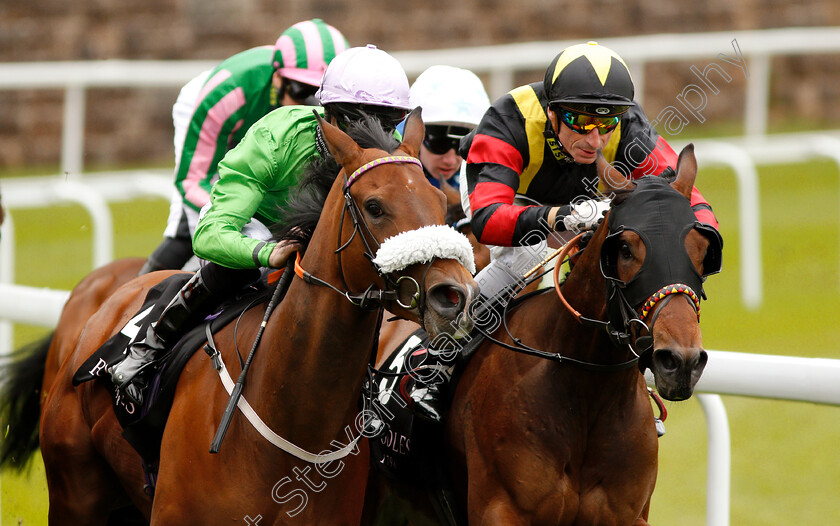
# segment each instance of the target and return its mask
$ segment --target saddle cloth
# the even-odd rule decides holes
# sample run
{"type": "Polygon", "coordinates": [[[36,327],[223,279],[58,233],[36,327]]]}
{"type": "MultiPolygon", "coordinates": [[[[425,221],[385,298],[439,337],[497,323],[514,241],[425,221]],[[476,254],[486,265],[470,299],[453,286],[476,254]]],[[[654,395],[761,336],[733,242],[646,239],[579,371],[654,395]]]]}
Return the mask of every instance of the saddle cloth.
{"type": "Polygon", "coordinates": [[[115,413],[123,429],[123,436],[138,452],[147,464],[153,464],[159,457],[161,439],[174,398],[175,389],[182,369],[195,352],[206,340],[206,325],[211,324],[212,333],[218,331],[244,311],[267,300],[270,290],[250,288],[238,297],[222,306],[217,313],[210,315],[197,327],[191,329],[172,349],[153,365],[154,369],[150,383],[146,390],[143,407],[136,407],[115,388],[107,371],[108,367],[122,360],[130,343],[136,339],[144,337],[148,326],[159,318],[165,308],[193,274],[174,274],[150,289],[140,309],[121,331],[113,336],[88,358],[73,376],[73,386],[95,379],[99,380],[112,396],[115,413]]]}

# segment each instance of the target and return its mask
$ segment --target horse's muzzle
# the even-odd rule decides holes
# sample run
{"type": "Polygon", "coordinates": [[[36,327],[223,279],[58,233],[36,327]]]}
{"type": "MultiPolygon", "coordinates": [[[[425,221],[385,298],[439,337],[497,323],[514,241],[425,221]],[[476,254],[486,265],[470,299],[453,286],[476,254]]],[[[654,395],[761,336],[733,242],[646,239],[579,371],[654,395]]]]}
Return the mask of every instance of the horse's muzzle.
{"type": "Polygon", "coordinates": [[[686,349],[679,351],[668,348],[661,348],[653,351],[650,361],[650,368],[654,375],[657,390],[663,398],[673,401],[681,401],[690,398],[693,393],[695,385],[701,376],[708,360],[708,355],[704,349],[690,350],[686,349]]]}

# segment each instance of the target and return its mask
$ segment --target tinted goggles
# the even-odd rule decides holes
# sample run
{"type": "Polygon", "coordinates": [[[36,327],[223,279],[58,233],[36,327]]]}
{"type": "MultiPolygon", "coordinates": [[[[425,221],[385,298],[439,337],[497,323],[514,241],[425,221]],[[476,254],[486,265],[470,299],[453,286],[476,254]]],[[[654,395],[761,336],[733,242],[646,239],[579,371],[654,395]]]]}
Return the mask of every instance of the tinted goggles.
{"type": "Polygon", "coordinates": [[[309,97],[314,96],[318,89],[318,86],[309,85],[298,81],[284,78],[284,80],[286,87],[286,93],[288,96],[296,101],[302,102],[309,97]]]}
{"type": "Polygon", "coordinates": [[[606,134],[614,130],[618,125],[620,121],[620,115],[608,116],[600,116],[574,112],[561,107],[556,107],[552,108],[558,115],[562,123],[567,126],[575,132],[581,134],[587,134],[597,128],[600,135],[606,134]]]}
{"type": "Polygon", "coordinates": [[[441,155],[448,153],[453,148],[457,153],[460,146],[460,140],[470,131],[467,127],[453,126],[439,126],[427,125],[423,144],[432,154],[441,155]]]}

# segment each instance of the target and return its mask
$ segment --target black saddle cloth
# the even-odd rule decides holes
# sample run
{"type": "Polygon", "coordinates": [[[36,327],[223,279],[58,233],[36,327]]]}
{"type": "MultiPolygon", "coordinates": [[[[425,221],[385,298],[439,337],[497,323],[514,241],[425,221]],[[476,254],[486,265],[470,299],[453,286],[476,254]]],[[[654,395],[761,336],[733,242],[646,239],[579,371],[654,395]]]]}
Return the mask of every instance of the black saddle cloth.
{"type": "Polygon", "coordinates": [[[95,379],[100,381],[111,394],[116,415],[123,429],[123,436],[138,452],[149,466],[158,461],[162,436],[174,398],[174,393],[181,371],[195,352],[206,340],[206,325],[210,324],[213,334],[246,310],[267,300],[271,290],[250,288],[243,294],[219,308],[217,312],[207,317],[203,323],[192,329],[161,359],[156,361],[150,385],[146,389],[143,407],[138,407],[122,396],[112,383],[107,368],[123,359],[129,344],[137,338],[143,338],[149,325],[158,319],[165,308],[193,274],[174,274],[150,289],[139,311],[122,330],[113,336],[87,359],[73,376],[73,386],[95,379]]]}

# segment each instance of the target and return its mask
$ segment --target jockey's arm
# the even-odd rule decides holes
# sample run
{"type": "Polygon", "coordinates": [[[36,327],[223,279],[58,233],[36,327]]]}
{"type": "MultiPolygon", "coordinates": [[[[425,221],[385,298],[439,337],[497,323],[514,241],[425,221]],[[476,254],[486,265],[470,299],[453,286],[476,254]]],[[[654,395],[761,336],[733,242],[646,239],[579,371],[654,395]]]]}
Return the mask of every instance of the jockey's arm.
{"type": "Polygon", "coordinates": [[[267,226],[278,221],[281,207],[287,202],[290,188],[295,185],[305,165],[318,154],[315,144],[316,120],[310,108],[301,106],[289,106],[268,114],[250,128],[240,143],[226,155],[219,165],[219,180],[213,187],[211,194],[211,205],[198,223],[193,241],[193,249],[198,257],[231,268],[246,268],[282,266],[291,251],[285,245],[275,251],[279,244],[249,237],[242,234],[243,227],[255,217],[267,226]]]}
{"type": "MultiPolygon", "coordinates": [[[[678,155],[667,141],[654,130],[647,120],[643,112],[639,108],[627,113],[629,118],[622,120],[622,127],[627,127],[627,133],[622,132],[622,136],[618,146],[619,152],[604,152],[610,162],[615,161],[615,166],[620,169],[628,164],[634,166],[629,175],[634,179],[647,175],[659,175],[669,168],[676,170],[678,162],[678,155]],[[642,155],[645,155],[641,162],[637,162],[642,155]]],[[[698,221],[712,226],[717,230],[718,224],[711,207],[696,187],[692,191],[690,202],[698,221]]]]}
{"type": "Polygon", "coordinates": [[[249,132],[243,140],[219,164],[220,179],[213,187],[210,199],[211,205],[199,221],[193,240],[193,249],[197,256],[229,268],[253,268],[270,265],[269,259],[276,243],[268,243],[242,235],[242,229],[256,213],[269,190],[275,165],[271,154],[276,148],[270,133],[258,123],[249,132]]]}

